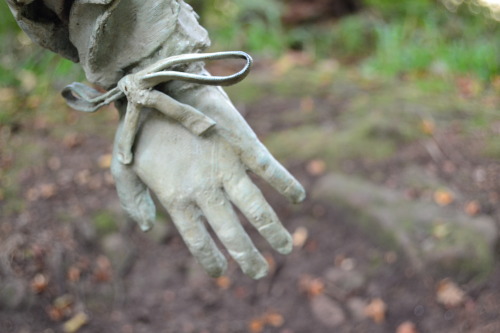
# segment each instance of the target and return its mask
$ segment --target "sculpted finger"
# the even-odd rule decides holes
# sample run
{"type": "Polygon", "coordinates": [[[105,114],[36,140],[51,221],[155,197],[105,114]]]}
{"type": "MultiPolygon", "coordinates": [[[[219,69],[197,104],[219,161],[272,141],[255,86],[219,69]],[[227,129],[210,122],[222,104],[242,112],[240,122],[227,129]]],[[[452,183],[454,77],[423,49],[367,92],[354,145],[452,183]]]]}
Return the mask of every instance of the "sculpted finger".
{"type": "Polygon", "coordinates": [[[250,170],[265,180],[279,192],[292,202],[297,203],[301,202],[306,198],[306,193],[302,185],[276,160],[262,143],[256,140],[251,145],[244,148],[242,155],[242,160],[250,170]]]}
{"type": "Polygon", "coordinates": [[[131,168],[119,162],[114,155],[112,162],[111,171],[115,181],[118,196],[122,207],[139,225],[142,231],[149,231],[154,225],[156,214],[156,209],[147,187],[131,168]]]}
{"type": "Polygon", "coordinates": [[[259,189],[252,182],[245,173],[243,176],[225,184],[225,189],[231,200],[240,210],[250,222],[270,244],[274,249],[283,254],[288,254],[292,251],[293,247],[292,237],[280,222],[278,217],[271,207],[267,202],[259,189]]]}
{"type": "Polygon", "coordinates": [[[257,279],[264,277],[268,272],[268,263],[258,251],[241,225],[230,203],[221,191],[212,194],[210,198],[202,198],[199,205],[208,221],[211,226],[232,257],[237,261],[244,273],[252,278],[257,279]]]}
{"type": "Polygon", "coordinates": [[[197,89],[197,95],[187,90],[178,92],[173,97],[184,103],[191,105],[213,119],[217,122],[217,133],[239,153],[244,164],[253,172],[262,178],[270,184],[279,192],[291,201],[295,203],[303,201],[306,195],[303,187],[271,154],[263,144],[258,139],[253,131],[231,102],[223,90],[219,87],[209,87],[205,86],[197,89]]]}
{"type": "Polygon", "coordinates": [[[204,268],[211,277],[220,277],[227,268],[227,261],[210,236],[203,223],[201,213],[199,209],[192,204],[182,208],[170,208],[169,211],[173,221],[186,244],[192,254],[204,268]]]}

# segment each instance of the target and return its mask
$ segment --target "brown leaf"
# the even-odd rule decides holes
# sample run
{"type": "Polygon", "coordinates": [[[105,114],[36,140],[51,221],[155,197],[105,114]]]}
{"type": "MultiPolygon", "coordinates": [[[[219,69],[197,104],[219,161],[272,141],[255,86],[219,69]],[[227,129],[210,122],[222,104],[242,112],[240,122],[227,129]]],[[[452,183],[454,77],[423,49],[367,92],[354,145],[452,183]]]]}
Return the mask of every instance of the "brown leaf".
{"type": "Polygon", "coordinates": [[[80,280],[81,272],[80,268],[73,266],[68,269],[68,271],[67,276],[69,281],[72,282],[77,282],[80,280]]]}
{"type": "Polygon", "coordinates": [[[31,288],[34,292],[38,294],[43,292],[47,289],[49,282],[48,278],[45,275],[41,274],[37,274],[33,279],[31,283],[31,288]]]}
{"type": "Polygon", "coordinates": [[[435,124],[433,120],[429,119],[423,119],[421,122],[420,127],[422,132],[427,135],[433,135],[435,131],[435,124]]]}
{"type": "Polygon", "coordinates": [[[57,322],[61,321],[64,317],[64,315],[63,311],[62,311],[56,307],[52,306],[49,306],[47,310],[47,314],[51,320],[57,322]]]}
{"type": "Polygon", "coordinates": [[[418,333],[418,332],[414,323],[410,321],[406,321],[399,325],[396,331],[396,333],[418,333]]]}
{"type": "Polygon", "coordinates": [[[302,248],[306,242],[309,234],[307,229],[304,227],[298,227],[295,231],[292,236],[293,242],[293,244],[295,247],[302,248]]]}
{"type": "Polygon", "coordinates": [[[275,327],[281,327],[284,325],[285,321],[284,317],[279,313],[274,311],[271,311],[264,316],[264,321],[269,325],[275,327]]]}
{"type": "Polygon", "coordinates": [[[99,157],[98,162],[99,167],[103,169],[109,169],[111,165],[112,158],[112,154],[104,154],[99,157]]]}
{"type": "Polygon", "coordinates": [[[457,285],[449,279],[442,279],[438,284],[437,290],[436,297],[437,302],[443,305],[448,308],[458,307],[458,306],[462,305],[465,300],[466,293],[457,285]]]}
{"type": "Polygon", "coordinates": [[[252,319],[249,325],[249,331],[252,333],[260,333],[264,330],[265,324],[264,320],[261,318],[256,318],[252,319]]]}
{"type": "Polygon", "coordinates": [[[54,184],[41,184],[40,187],[39,191],[42,198],[45,199],[49,199],[55,196],[57,192],[57,186],[54,184]]]}
{"type": "Polygon", "coordinates": [[[312,298],[320,295],[324,293],[325,288],[325,284],[321,278],[315,278],[309,275],[305,275],[300,278],[299,283],[299,289],[303,292],[305,292],[308,296],[312,298]]]}
{"type": "Polygon", "coordinates": [[[226,276],[221,276],[215,280],[217,286],[222,289],[225,290],[229,289],[231,286],[232,282],[230,278],[226,276]]]}
{"type": "Polygon", "coordinates": [[[75,148],[79,146],[83,143],[83,138],[79,135],[75,133],[69,133],[71,134],[67,134],[63,139],[63,143],[66,147],[71,149],[75,148]]]}
{"type": "Polygon", "coordinates": [[[99,282],[105,282],[110,281],[112,277],[112,273],[111,264],[108,258],[104,256],[99,256],[96,261],[96,267],[93,273],[94,279],[99,282]]]}
{"type": "Polygon", "coordinates": [[[475,200],[468,202],[465,207],[465,211],[468,215],[473,216],[474,216],[478,215],[481,211],[481,206],[479,202],[475,200]]]}
{"type": "Polygon", "coordinates": [[[384,322],[385,320],[387,310],[387,306],[384,301],[379,298],[373,300],[369,303],[365,309],[365,313],[367,317],[371,318],[375,323],[380,324],[384,322]]]}
{"type": "Polygon", "coordinates": [[[307,171],[310,175],[317,176],[324,174],[326,170],[326,164],[324,160],[316,159],[315,160],[311,160],[307,165],[306,167],[307,171]]]}
{"type": "Polygon", "coordinates": [[[434,200],[438,205],[442,206],[446,206],[454,202],[454,195],[450,191],[442,189],[441,189],[434,192],[434,200]]]}

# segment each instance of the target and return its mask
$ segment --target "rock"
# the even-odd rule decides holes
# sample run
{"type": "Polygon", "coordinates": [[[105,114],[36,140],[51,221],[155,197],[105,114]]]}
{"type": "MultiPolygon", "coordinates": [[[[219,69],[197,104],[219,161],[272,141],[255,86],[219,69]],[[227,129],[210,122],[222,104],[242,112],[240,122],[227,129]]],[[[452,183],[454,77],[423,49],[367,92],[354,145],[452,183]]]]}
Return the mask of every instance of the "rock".
{"type": "Polygon", "coordinates": [[[347,300],[346,304],[347,310],[348,308],[350,316],[356,321],[361,321],[367,318],[365,310],[368,304],[366,301],[361,298],[357,297],[354,297],[347,300]]]}
{"type": "Polygon", "coordinates": [[[328,292],[338,298],[344,298],[355,291],[360,289],[364,286],[366,282],[366,278],[363,274],[356,270],[349,270],[349,271],[334,267],[335,268],[329,268],[324,274],[326,284],[326,288],[328,292]]]}
{"type": "Polygon", "coordinates": [[[313,298],[310,303],[312,311],[317,320],[327,327],[334,328],[339,326],[343,324],[346,320],[344,312],[339,304],[325,295],[320,295],[313,298]]]}
{"type": "Polygon", "coordinates": [[[0,309],[15,310],[20,308],[27,301],[28,295],[28,287],[19,280],[11,279],[2,282],[0,279],[0,309]]]}
{"type": "Polygon", "coordinates": [[[105,255],[110,261],[114,271],[122,276],[126,274],[134,263],[136,256],[136,251],[135,247],[125,240],[125,238],[120,234],[116,233],[106,236],[102,241],[102,247],[105,255]]]}
{"type": "Polygon", "coordinates": [[[402,193],[345,175],[331,174],[318,179],[313,191],[313,198],[330,201],[340,209],[343,209],[352,216],[351,220],[356,222],[385,246],[404,252],[415,270],[434,275],[438,278],[452,276],[463,282],[473,279],[480,281],[486,277],[493,267],[494,247],[497,240],[497,228],[493,220],[486,216],[472,217],[459,210],[448,207],[441,207],[432,202],[407,200],[402,193]]]}

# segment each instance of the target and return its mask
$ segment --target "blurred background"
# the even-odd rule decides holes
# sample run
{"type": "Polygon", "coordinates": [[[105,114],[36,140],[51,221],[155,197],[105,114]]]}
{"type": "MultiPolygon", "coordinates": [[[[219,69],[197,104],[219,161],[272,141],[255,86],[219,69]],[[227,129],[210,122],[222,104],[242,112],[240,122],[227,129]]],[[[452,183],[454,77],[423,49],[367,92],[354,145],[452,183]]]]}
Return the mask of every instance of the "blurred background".
{"type": "MultiPolygon", "coordinates": [[[[68,82],[86,80],[79,66],[37,47],[18,28],[5,2],[0,2],[0,280],[0,332],[277,332],[282,333],[323,332],[500,332],[500,280],[497,240],[500,223],[500,42],[499,37],[500,0],[190,0],[212,38],[212,50],[243,50],[255,57],[255,66],[247,80],[227,89],[232,100],[269,149],[307,187],[309,198],[299,206],[290,205],[267,185],[255,179],[294,238],[295,251],[289,256],[276,255],[255,231],[242,222],[271,265],[270,276],[257,282],[249,279],[231,262],[226,276],[211,280],[191,257],[166,213],[160,212],[157,225],[152,233],[142,234],[120,209],[109,168],[117,113],[110,107],[90,116],[67,108],[59,92],[68,82]]],[[[216,75],[233,71],[235,64],[213,63],[208,67],[216,75]]]]}

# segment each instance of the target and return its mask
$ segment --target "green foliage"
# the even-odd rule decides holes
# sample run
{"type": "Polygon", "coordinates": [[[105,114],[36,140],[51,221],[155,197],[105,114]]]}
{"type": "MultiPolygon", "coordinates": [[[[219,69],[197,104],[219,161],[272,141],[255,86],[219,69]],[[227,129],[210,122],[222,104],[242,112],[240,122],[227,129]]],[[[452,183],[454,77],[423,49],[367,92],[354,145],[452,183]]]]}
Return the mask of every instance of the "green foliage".
{"type": "Polygon", "coordinates": [[[192,4],[200,10],[202,21],[210,31],[215,47],[219,49],[236,49],[238,48],[261,53],[276,53],[286,48],[286,37],[281,22],[282,5],[277,1],[261,0],[207,0],[201,4],[196,1],[192,4]]]}
{"type": "Polygon", "coordinates": [[[500,73],[500,43],[493,43],[497,38],[498,23],[483,14],[489,12],[471,0],[458,7],[450,8],[449,1],[443,0],[445,5],[434,0],[403,0],[399,1],[387,0],[366,0],[364,12],[335,21],[284,28],[280,20],[285,4],[280,1],[258,0],[206,0],[200,8],[204,24],[211,30],[216,49],[232,49],[239,48],[255,53],[278,55],[291,48],[303,50],[320,59],[334,57],[346,63],[359,62],[366,72],[391,76],[403,74],[428,72],[441,75],[459,73],[473,73],[484,80],[488,80],[500,73]]]}
{"type": "Polygon", "coordinates": [[[0,1],[0,35],[4,34],[4,33],[18,30],[17,25],[5,1],[0,1]]]}
{"type": "Polygon", "coordinates": [[[450,12],[443,6],[437,5],[431,1],[401,1],[395,2],[383,0],[369,0],[368,2],[382,19],[375,29],[375,50],[366,63],[366,68],[372,71],[390,75],[396,75],[405,73],[431,71],[439,74],[450,73],[474,73],[483,79],[487,80],[500,73],[500,44],[490,42],[496,39],[497,22],[478,15],[474,15],[467,11],[460,10],[455,13],[450,12]]]}

